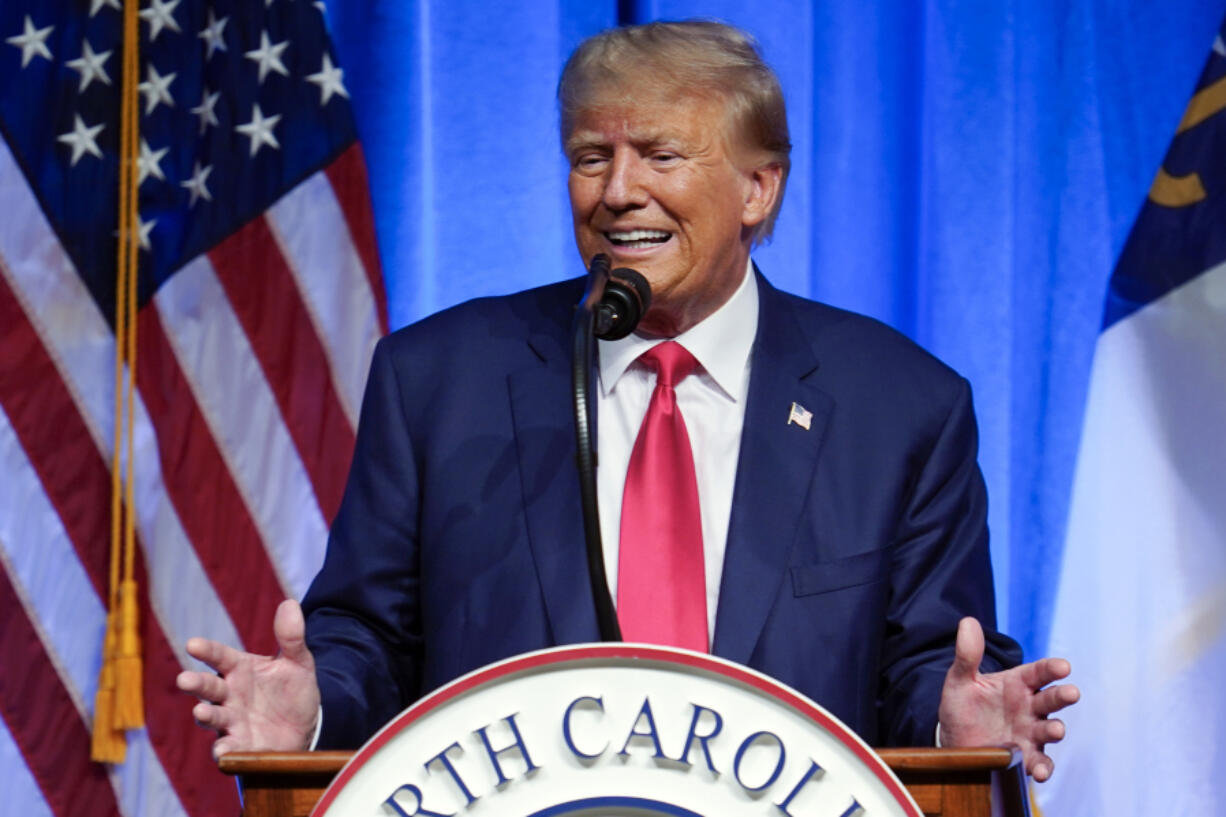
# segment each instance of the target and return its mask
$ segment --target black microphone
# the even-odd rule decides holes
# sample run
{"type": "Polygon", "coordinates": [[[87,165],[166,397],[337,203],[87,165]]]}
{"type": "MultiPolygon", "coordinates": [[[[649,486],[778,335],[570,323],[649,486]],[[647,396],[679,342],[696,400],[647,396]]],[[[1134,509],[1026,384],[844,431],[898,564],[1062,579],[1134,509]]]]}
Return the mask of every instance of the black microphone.
{"type": "MultiPolygon", "coordinates": [[[[594,333],[597,338],[611,341],[623,338],[632,333],[649,308],[652,297],[650,285],[643,275],[633,269],[622,267],[611,271],[602,296],[594,312],[594,333]]],[[[592,260],[595,268],[597,259],[592,260]]]]}
{"type": "Polygon", "coordinates": [[[589,395],[592,390],[595,338],[614,340],[625,337],[633,331],[649,307],[651,300],[650,285],[640,273],[627,268],[610,269],[609,257],[602,253],[593,257],[590,263],[586,291],[576,308],[572,330],[572,393],[576,438],[576,457],[590,585],[601,639],[605,641],[621,641],[621,632],[605,574],[599,519],[595,471],[596,463],[595,420],[589,395]]]}

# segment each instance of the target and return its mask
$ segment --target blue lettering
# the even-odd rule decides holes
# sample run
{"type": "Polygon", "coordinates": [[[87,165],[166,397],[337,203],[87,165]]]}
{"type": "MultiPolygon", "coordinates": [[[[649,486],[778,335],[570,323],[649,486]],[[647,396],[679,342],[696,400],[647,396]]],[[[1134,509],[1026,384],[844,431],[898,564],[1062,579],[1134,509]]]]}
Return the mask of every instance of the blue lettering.
{"type": "Polygon", "coordinates": [[[586,753],[579,750],[574,742],[571,730],[571,717],[573,710],[581,704],[587,703],[594,704],[594,708],[603,713],[604,711],[602,698],[587,696],[582,696],[571,702],[566,709],[563,721],[563,736],[567,746],[574,755],[582,760],[596,760],[608,747],[608,741],[597,753],[586,753]]]}
{"type": "Polygon", "coordinates": [[[497,786],[500,787],[506,784],[509,780],[504,773],[498,756],[517,747],[526,764],[525,775],[539,768],[532,761],[525,743],[515,721],[517,713],[513,714],[503,719],[509,726],[514,738],[512,743],[496,750],[492,745],[487,734],[488,726],[482,727],[476,730],[484,745],[498,780],[497,786]]]}
{"type": "Polygon", "coordinates": [[[695,739],[699,740],[709,770],[718,776],[719,771],[715,768],[709,748],[708,741],[716,736],[721,732],[723,724],[722,716],[714,710],[696,704],[690,703],[694,710],[692,719],[682,752],[676,759],[688,767],[692,765],[689,760],[690,750],[695,739]],[[697,730],[700,718],[703,712],[710,713],[714,719],[713,728],[705,734],[699,734],[697,730]]]}
{"type": "Polygon", "coordinates": [[[645,698],[644,702],[621,751],[617,754],[621,756],[628,756],[627,748],[632,740],[636,737],[644,737],[652,739],[655,749],[654,757],[658,759],[669,759],[663,752],[651,708],[649,698],[645,698]],[[645,717],[649,731],[641,732],[637,730],[638,724],[645,717]]]}
{"type": "Polygon", "coordinates": [[[814,761],[811,760],[811,765],[782,802],[775,804],[780,811],[789,817],[794,817],[788,809],[794,799],[805,784],[811,780],[815,779],[824,772],[823,768],[814,761]]]}
{"type": "Polygon", "coordinates": [[[839,816],[842,817],[852,817],[859,813],[863,813],[863,808],[853,796],[851,805],[839,816]]]}
{"type": "Polygon", "coordinates": [[[458,742],[454,742],[424,764],[426,771],[430,771],[430,765],[436,761],[440,762],[465,797],[469,806],[478,798],[472,794],[455,768],[451,760],[447,756],[447,752],[454,748],[462,752],[458,742]]]}
{"type": "Polygon", "coordinates": [[[384,800],[383,805],[389,808],[401,817],[454,817],[454,814],[444,814],[424,809],[422,792],[417,786],[410,784],[403,784],[384,800]],[[395,799],[402,791],[413,795],[417,799],[412,812],[407,812],[395,799]]]}
{"type": "Polygon", "coordinates": [[[782,741],[777,735],[763,730],[750,735],[742,742],[737,751],[734,760],[734,774],[738,783],[748,792],[760,792],[765,790],[777,780],[784,766],[786,754],[782,741]],[[752,744],[760,738],[772,739],[779,749],[779,757],[774,770],[767,780],[760,785],[755,787],[747,785],[742,778],[740,768],[744,756],[752,744]]]}

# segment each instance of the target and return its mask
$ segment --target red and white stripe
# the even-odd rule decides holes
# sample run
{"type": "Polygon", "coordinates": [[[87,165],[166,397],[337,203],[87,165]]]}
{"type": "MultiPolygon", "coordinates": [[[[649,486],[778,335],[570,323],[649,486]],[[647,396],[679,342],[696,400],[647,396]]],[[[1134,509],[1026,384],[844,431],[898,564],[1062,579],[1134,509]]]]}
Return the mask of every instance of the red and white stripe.
{"type": "Polygon", "coordinates": [[[6,771],[6,788],[5,799],[7,804],[12,807],[14,813],[32,817],[54,817],[54,813],[44,798],[35,779],[27,767],[19,749],[2,718],[0,718],[0,768],[6,771]]]}
{"type": "Polygon", "coordinates": [[[154,304],[170,348],[222,458],[260,542],[267,546],[269,565],[280,589],[287,593],[301,595],[321,563],[327,529],[308,478],[259,363],[208,259],[202,255],[176,274],[156,295],[154,304]],[[276,565],[283,564],[296,571],[291,578],[280,574],[276,565]]]}
{"type": "Polygon", "coordinates": [[[101,652],[109,556],[114,336],[38,206],[7,146],[0,142],[0,189],[9,218],[0,220],[0,587],[0,764],[6,784],[6,808],[33,815],[211,815],[237,812],[235,786],[217,772],[210,755],[211,738],[190,720],[191,701],[173,691],[173,676],[190,663],[181,646],[193,634],[260,651],[272,650],[271,613],[284,595],[301,596],[322,559],[327,525],[336,511],[352,450],[357,412],[373,346],[386,327],[386,309],[373,237],[362,157],[356,146],[294,189],[270,209],[172,277],[140,312],[134,458],[147,728],[128,732],[128,761],[110,770],[88,761],[90,722],[101,652]]]}

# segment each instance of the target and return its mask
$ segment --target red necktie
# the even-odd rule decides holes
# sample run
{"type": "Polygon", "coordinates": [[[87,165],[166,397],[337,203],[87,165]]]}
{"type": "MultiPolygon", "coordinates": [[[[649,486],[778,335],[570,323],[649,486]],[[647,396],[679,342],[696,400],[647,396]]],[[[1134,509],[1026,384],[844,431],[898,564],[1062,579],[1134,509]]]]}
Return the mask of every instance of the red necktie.
{"type": "Polygon", "coordinates": [[[629,461],[621,515],[617,603],[618,617],[624,639],[708,651],[705,579],[700,510],[693,457],[687,429],[676,402],[674,386],[697,368],[697,360],[679,344],[671,341],[658,344],[638,359],[657,372],[656,384],[629,461]]]}

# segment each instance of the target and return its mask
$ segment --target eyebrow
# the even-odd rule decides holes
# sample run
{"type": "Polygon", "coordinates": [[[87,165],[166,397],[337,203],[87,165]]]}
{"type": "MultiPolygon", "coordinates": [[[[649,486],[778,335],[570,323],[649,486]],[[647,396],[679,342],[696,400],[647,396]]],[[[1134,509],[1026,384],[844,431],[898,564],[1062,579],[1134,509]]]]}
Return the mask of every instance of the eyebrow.
{"type": "MultiPolygon", "coordinates": [[[[575,151],[586,148],[598,148],[608,145],[608,140],[597,131],[586,130],[574,132],[566,141],[563,149],[568,155],[575,151]]],[[[666,136],[663,132],[656,130],[628,131],[628,140],[632,145],[641,146],[646,146],[680,142],[680,138],[666,136]]]]}
{"type": "Polygon", "coordinates": [[[583,148],[599,147],[605,144],[605,140],[600,135],[593,131],[579,131],[572,134],[564,143],[564,151],[568,154],[583,148]]]}

